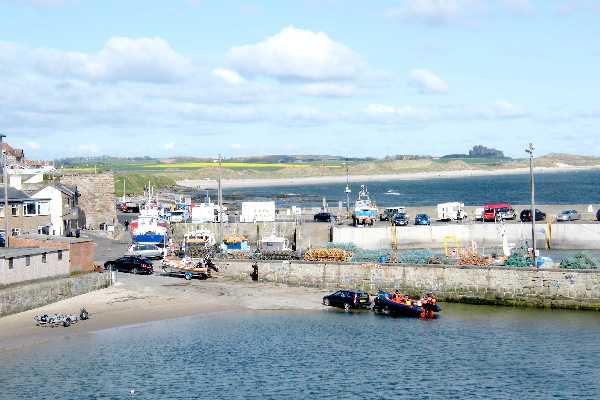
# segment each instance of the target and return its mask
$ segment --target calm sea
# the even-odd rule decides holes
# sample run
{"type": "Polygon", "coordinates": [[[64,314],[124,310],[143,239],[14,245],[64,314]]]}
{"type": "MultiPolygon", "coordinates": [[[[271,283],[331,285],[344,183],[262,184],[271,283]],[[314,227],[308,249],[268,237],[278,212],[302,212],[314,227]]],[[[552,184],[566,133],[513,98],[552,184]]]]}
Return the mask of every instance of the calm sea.
{"type": "Polygon", "coordinates": [[[445,305],[442,318],[435,320],[395,319],[366,312],[348,314],[334,311],[294,312],[287,311],[231,313],[164,321],[76,336],[16,352],[0,355],[0,398],[9,399],[354,399],[600,399],[600,341],[598,337],[600,313],[544,311],[481,306],[445,305]]]}
{"type": "MultiPolygon", "coordinates": [[[[480,205],[491,202],[509,202],[513,204],[528,204],[530,200],[530,191],[529,174],[484,177],[446,178],[420,180],[373,182],[368,184],[369,193],[379,206],[394,206],[399,204],[407,206],[429,206],[448,201],[459,201],[469,205],[480,205]]],[[[557,173],[545,173],[536,175],[536,201],[540,204],[596,204],[600,202],[600,170],[557,173]]],[[[321,206],[324,196],[331,207],[341,201],[346,201],[345,184],[264,187],[224,190],[225,200],[232,202],[251,199],[259,201],[266,200],[276,200],[278,207],[288,207],[292,205],[305,206],[321,206]]],[[[360,189],[360,183],[352,183],[351,203],[353,203],[360,189]]]]}

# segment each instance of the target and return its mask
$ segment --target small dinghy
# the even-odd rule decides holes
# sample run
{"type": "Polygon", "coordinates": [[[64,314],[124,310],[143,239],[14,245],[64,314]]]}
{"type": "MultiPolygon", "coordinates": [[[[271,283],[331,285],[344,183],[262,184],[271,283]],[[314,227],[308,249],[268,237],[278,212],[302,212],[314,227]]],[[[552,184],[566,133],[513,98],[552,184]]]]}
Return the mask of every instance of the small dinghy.
{"type": "Polygon", "coordinates": [[[377,313],[394,316],[415,317],[415,318],[432,319],[437,317],[437,313],[441,311],[441,307],[437,304],[437,300],[430,294],[425,296],[420,299],[416,299],[403,295],[399,293],[379,292],[374,300],[373,311],[377,313]]]}

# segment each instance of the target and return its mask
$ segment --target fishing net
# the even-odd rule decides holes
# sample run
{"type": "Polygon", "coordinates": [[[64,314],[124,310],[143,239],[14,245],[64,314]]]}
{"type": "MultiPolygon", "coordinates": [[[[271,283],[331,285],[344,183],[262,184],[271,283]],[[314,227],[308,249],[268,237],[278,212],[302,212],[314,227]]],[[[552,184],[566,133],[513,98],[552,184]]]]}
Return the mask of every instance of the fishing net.
{"type": "Polygon", "coordinates": [[[564,269],[597,269],[599,268],[597,260],[596,260],[589,255],[585,253],[580,253],[571,257],[565,258],[561,260],[559,268],[564,269]]]}
{"type": "Polygon", "coordinates": [[[527,250],[524,246],[519,248],[515,249],[512,253],[508,258],[504,266],[510,267],[519,268],[528,268],[532,266],[532,261],[528,254],[527,250]]]}

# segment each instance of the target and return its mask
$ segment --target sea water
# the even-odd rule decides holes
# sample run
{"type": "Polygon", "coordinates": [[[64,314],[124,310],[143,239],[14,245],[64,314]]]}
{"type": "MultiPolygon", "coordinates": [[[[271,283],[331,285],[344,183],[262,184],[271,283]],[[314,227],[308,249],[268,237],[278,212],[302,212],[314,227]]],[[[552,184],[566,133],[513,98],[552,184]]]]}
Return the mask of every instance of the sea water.
{"type": "Polygon", "coordinates": [[[591,312],[549,311],[445,304],[440,319],[431,320],[382,317],[369,312],[347,313],[333,309],[307,312],[278,311],[240,312],[205,315],[105,330],[90,334],[77,335],[28,348],[0,354],[0,399],[348,399],[352,398],[437,399],[600,399],[600,314],[591,312]]]}
{"type": "MultiPolygon", "coordinates": [[[[467,205],[480,206],[486,203],[507,202],[514,204],[530,204],[530,178],[528,174],[509,175],[450,178],[443,178],[378,182],[366,182],[371,196],[379,206],[394,206],[400,204],[406,206],[430,206],[445,202],[456,201],[463,202],[467,205]]],[[[332,183],[318,185],[284,186],[230,189],[224,188],[225,199],[229,202],[245,200],[275,200],[278,207],[301,206],[322,206],[322,198],[326,198],[330,206],[335,206],[340,201],[346,202],[345,183],[332,183]]],[[[541,204],[596,204],[600,202],[600,170],[536,174],[536,203],[541,204]]],[[[350,184],[352,192],[350,199],[352,205],[360,189],[360,182],[350,184]]],[[[199,193],[199,200],[205,193],[199,193]]]]}

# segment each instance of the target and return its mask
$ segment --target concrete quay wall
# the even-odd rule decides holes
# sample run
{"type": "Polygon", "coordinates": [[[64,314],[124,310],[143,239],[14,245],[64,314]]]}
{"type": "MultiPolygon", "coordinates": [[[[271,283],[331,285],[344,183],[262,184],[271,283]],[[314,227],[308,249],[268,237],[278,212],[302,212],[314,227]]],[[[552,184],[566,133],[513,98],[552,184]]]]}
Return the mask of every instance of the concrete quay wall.
{"type": "MultiPolygon", "coordinates": [[[[500,225],[493,223],[463,224],[450,223],[437,225],[396,227],[396,235],[399,248],[443,248],[446,243],[453,248],[457,242],[464,246],[469,246],[473,240],[480,248],[496,248],[502,245],[500,233],[500,225]]],[[[548,247],[554,249],[600,249],[600,224],[552,223],[554,224],[538,223],[536,227],[536,236],[539,248],[548,247]]],[[[352,243],[364,249],[389,249],[391,245],[392,229],[389,225],[384,227],[333,227],[333,242],[352,243]]],[[[504,226],[508,243],[520,245],[531,238],[531,224],[511,223],[504,226]]]]}
{"type": "MultiPolygon", "coordinates": [[[[465,267],[445,266],[356,264],[318,263],[291,261],[258,261],[260,280],[298,286],[319,287],[334,291],[338,289],[359,289],[374,293],[381,289],[387,290],[398,289],[402,291],[419,293],[432,292],[442,301],[482,304],[600,310],[600,272],[590,271],[513,269],[498,267],[465,267]]],[[[251,261],[222,261],[217,264],[225,277],[237,280],[250,281],[251,261]]]]}
{"type": "Polygon", "coordinates": [[[108,287],[111,285],[110,273],[87,273],[74,276],[31,282],[5,287],[0,289],[0,317],[21,312],[39,307],[96,290],[108,287]]]}
{"type": "MultiPolygon", "coordinates": [[[[289,242],[290,247],[295,242],[298,250],[305,249],[311,247],[319,247],[330,241],[331,235],[331,228],[330,224],[324,223],[301,223],[276,221],[276,222],[242,223],[241,222],[227,223],[223,224],[224,235],[235,234],[243,235],[247,237],[251,246],[256,247],[257,241],[274,233],[279,236],[285,237],[289,242]]],[[[176,240],[182,240],[185,233],[201,228],[210,230],[217,238],[219,224],[211,223],[206,224],[177,224],[173,226],[173,235],[176,240]]]]}

